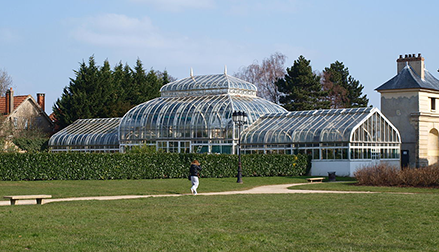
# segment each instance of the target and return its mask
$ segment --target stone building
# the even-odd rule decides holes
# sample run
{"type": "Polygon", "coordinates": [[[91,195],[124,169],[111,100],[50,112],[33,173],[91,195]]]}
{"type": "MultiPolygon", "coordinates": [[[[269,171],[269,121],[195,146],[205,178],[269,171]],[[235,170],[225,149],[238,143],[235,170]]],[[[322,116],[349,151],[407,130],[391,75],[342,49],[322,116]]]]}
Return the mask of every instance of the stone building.
{"type": "Polygon", "coordinates": [[[53,129],[53,123],[45,112],[44,110],[45,102],[45,95],[41,93],[37,94],[37,101],[30,95],[24,95],[14,96],[14,92],[11,87],[6,93],[4,97],[0,97],[0,112],[2,116],[2,126],[0,130],[1,135],[10,134],[10,131],[18,131],[35,129],[45,133],[51,133],[53,129]]]}
{"type": "Polygon", "coordinates": [[[381,94],[381,111],[398,129],[401,135],[401,166],[419,167],[433,164],[438,162],[439,154],[439,106],[437,102],[439,99],[439,80],[425,69],[424,58],[420,55],[410,54],[403,56],[401,54],[397,60],[397,75],[377,88],[376,90],[381,94]]]}

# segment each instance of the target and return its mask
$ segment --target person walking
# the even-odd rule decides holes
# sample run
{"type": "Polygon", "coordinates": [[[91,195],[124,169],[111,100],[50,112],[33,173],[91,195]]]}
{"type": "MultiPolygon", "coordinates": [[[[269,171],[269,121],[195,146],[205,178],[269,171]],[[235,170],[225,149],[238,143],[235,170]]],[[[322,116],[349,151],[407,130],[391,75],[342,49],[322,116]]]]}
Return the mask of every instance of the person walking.
{"type": "Polygon", "coordinates": [[[197,189],[199,185],[199,171],[203,170],[202,169],[200,164],[197,160],[193,160],[190,167],[190,178],[192,185],[191,190],[192,194],[197,195],[197,189]]]}

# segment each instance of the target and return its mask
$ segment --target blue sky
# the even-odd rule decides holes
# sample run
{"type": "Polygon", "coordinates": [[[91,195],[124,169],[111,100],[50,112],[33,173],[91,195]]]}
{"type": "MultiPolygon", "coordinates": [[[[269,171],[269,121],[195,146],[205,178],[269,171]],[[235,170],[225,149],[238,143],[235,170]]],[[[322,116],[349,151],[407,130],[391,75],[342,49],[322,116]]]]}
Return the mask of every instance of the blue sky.
{"type": "Polygon", "coordinates": [[[396,74],[396,60],[400,54],[422,53],[428,70],[438,78],[439,58],[439,26],[439,1],[429,0],[408,1],[404,0],[359,1],[337,0],[241,0],[86,0],[64,1],[48,0],[23,0],[19,1],[3,1],[0,13],[0,69],[7,71],[12,78],[15,95],[30,94],[35,97],[37,92],[46,93],[46,112],[51,113],[54,102],[60,97],[64,87],[69,85],[69,79],[74,77],[74,70],[79,69],[79,63],[93,55],[100,66],[106,58],[112,66],[119,62],[133,66],[139,57],[146,69],[165,70],[178,79],[188,77],[192,66],[195,75],[222,73],[226,64],[230,75],[237,72],[240,67],[247,66],[256,60],[260,62],[275,52],[284,53],[288,58],[285,67],[289,67],[300,54],[309,59],[314,70],[321,71],[337,60],[343,62],[349,69],[351,75],[365,86],[364,90],[373,106],[379,107],[380,96],[373,90],[396,74]]]}

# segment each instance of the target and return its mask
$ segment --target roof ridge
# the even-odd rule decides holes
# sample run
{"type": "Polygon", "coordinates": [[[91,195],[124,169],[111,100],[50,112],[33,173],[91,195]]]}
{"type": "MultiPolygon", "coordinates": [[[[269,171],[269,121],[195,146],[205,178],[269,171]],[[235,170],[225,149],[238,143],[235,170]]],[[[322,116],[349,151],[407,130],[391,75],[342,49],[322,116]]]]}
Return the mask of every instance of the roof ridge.
{"type": "Polygon", "coordinates": [[[434,77],[428,70],[424,68],[424,79],[422,79],[410,65],[406,65],[399,73],[383,84],[374,90],[380,91],[383,90],[410,89],[426,89],[435,90],[439,91],[439,80],[434,77]]]}

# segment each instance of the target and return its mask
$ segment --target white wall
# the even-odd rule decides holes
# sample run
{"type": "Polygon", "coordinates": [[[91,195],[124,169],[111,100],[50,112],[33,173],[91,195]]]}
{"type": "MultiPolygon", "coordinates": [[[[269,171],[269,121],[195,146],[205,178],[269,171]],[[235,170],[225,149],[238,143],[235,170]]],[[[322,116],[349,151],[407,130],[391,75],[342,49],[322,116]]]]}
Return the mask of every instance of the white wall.
{"type": "Polygon", "coordinates": [[[356,170],[366,166],[372,165],[381,162],[400,167],[400,160],[384,160],[380,161],[374,160],[360,160],[356,161],[348,160],[312,160],[311,176],[328,176],[328,172],[336,172],[336,176],[342,176],[353,177],[356,170]]]}
{"type": "Polygon", "coordinates": [[[324,160],[326,161],[318,160],[312,160],[311,175],[312,176],[328,176],[328,172],[332,172],[334,171],[336,172],[336,176],[350,176],[350,161],[348,160],[324,160]]]}

